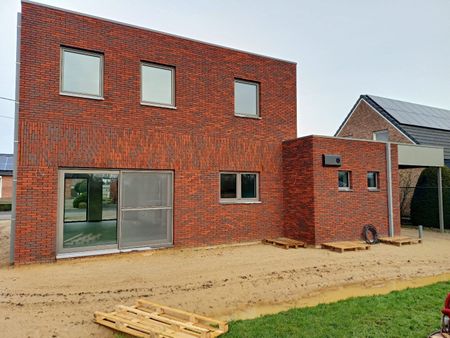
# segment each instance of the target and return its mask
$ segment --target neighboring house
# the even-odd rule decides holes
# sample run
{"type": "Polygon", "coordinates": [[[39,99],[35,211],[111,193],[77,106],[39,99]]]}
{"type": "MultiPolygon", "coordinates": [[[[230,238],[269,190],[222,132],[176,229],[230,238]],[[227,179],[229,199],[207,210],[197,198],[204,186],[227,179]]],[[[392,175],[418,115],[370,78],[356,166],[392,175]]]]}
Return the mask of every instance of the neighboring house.
{"type": "Polygon", "coordinates": [[[396,142],[423,145],[438,146],[444,148],[444,160],[447,166],[450,166],[450,110],[433,107],[370,95],[361,95],[356,103],[335,134],[335,136],[396,142]]]}
{"type": "Polygon", "coordinates": [[[13,164],[13,154],[0,154],[0,202],[5,202],[10,203],[12,198],[13,164]]]}
{"type": "Polygon", "coordinates": [[[312,246],[327,241],[360,239],[363,224],[375,222],[381,235],[399,232],[398,204],[389,212],[388,201],[397,200],[398,190],[388,193],[389,185],[398,186],[397,146],[390,148],[381,142],[348,140],[313,136],[294,140],[296,136],[296,63],[249,53],[29,2],[22,2],[19,46],[20,50],[17,187],[15,209],[12,220],[12,262],[23,263],[54,260],[59,258],[171,246],[200,246],[286,236],[303,240],[312,246]],[[331,165],[321,161],[328,153],[331,165]],[[357,153],[371,154],[362,159],[357,153]]]}
{"type": "MultiPolygon", "coordinates": [[[[337,131],[335,136],[377,140],[421,145],[444,147],[444,163],[450,167],[450,110],[446,110],[372,95],[361,95],[337,131]]],[[[413,192],[421,172],[422,168],[409,169],[405,168],[400,170],[401,204],[401,215],[407,219],[410,215],[410,204],[413,192]]]]}

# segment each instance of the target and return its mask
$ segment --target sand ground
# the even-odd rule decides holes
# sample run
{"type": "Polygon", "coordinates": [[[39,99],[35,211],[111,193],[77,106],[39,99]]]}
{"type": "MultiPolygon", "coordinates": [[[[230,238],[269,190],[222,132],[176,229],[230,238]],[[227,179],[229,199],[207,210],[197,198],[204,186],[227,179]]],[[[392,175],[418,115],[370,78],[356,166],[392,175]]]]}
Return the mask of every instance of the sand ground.
{"type": "MultiPolygon", "coordinates": [[[[260,244],[194,249],[169,249],[72,260],[62,260],[52,264],[40,264],[10,268],[6,263],[8,254],[9,221],[0,221],[0,319],[1,337],[113,337],[113,331],[93,323],[93,311],[111,311],[117,303],[132,305],[139,296],[168,305],[222,319],[254,316],[283,304],[298,304],[299,300],[322,294],[331,289],[348,285],[357,285],[363,288],[379,287],[397,280],[407,280],[450,273],[450,235],[426,231],[424,244],[400,247],[378,244],[367,251],[351,252],[341,254],[319,249],[295,249],[287,250],[260,244]]],[[[404,230],[404,235],[416,236],[416,231],[404,230]]]]}

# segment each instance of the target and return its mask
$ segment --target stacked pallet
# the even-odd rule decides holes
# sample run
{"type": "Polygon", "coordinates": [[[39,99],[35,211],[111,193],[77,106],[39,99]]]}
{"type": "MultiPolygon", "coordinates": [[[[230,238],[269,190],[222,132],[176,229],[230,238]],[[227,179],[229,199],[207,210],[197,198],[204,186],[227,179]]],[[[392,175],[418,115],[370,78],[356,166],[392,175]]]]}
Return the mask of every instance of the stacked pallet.
{"type": "Polygon", "coordinates": [[[109,313],[99,312],[95,312],[95,322],[100,324],[136,337],[151,338],[190,338],[194,337],[207,338],[217,337],[228,331],[228,323],[192,313],[168,307],[141,299],[139,299],[134,306],[129,306],[117,305],[115,311],[109,313]]]}
{"type": "Polygon", "coordinates": [[[340,252],[341,253],[347,251],[369,250],[371,246],[365,243],[348,241],[342,241],[340,242],[334,242],[324,243],[322,244],[322,248],[328,249],[334,251],[340,252]]]}
{"type": "Polygon", "coordinates": [[[305,243],[304,242],[288,238],[280,237],[281,238],[271,239],[266,239],[262,240],[263,244],[272,244],[272,245],[281,247],[285,249],[294,248],[305,247],[305,243]]]}
{"type": "Polygon", "coordinates": [[[392,237],[383,237],[378,240],[382,243],[394,245],[399,246],[416,244],[421,243],[421,239],[416,239],[408,237],[396,236],[392,237]]]}

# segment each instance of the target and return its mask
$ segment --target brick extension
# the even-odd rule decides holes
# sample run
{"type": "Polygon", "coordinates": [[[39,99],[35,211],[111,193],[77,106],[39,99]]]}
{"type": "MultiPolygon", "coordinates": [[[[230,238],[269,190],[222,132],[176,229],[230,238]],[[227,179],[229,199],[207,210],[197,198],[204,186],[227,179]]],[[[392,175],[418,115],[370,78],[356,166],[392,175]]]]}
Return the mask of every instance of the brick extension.
{"type": "MultiPolygon", "coordinates": [[[[283,158],[285,197],[285,224],[287,236],[299,239],[313,245],[332,241],[350,240],[361,239],[362,227],[366,224],[373,224],[381,235],[388,235],[388,212],[386,162],[386,144],[378,142],[352,140],[315,136],[310,136],[283,142],[283,158]],[[351,170],[352,191],[338,191],[338,170],[351,170]],[[322,162],[322,154],[337,154],[342,156],[342,167],[323,167],[322,162]],[[367,171],[379,171],[379,191],[369,191],[367,187],[367,171]]],[[[397,235],[400,231],[400,222],[398,200],[398,158],[396,145],[392,145],[391,157],[392,163],[392,170],[394,230],[397,235]]]]}

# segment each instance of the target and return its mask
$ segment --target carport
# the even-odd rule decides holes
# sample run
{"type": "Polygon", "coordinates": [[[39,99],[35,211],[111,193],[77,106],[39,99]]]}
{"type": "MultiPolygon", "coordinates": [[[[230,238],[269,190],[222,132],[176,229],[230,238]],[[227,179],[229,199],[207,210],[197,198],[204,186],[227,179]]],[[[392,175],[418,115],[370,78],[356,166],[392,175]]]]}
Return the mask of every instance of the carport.
{"type": "MultiPolygon", "coordinates": [[[[445,164],[444,159],[444,148],[440,147],[419,145],[402,144],[398,144],[398,161],[399,169],[416,168],[425,168],[432,167],[437,168],[437,189],[438,201],[439,223],[440,232],[444,232],[444,214],[443,197],[442,174],[442,168],[445,164]]],[[[390,147],[389,143],[387,143],[387,147],[390,147]]],[[[390,210],[392,210],[392,205],[390,205],[390,210]]]]}

